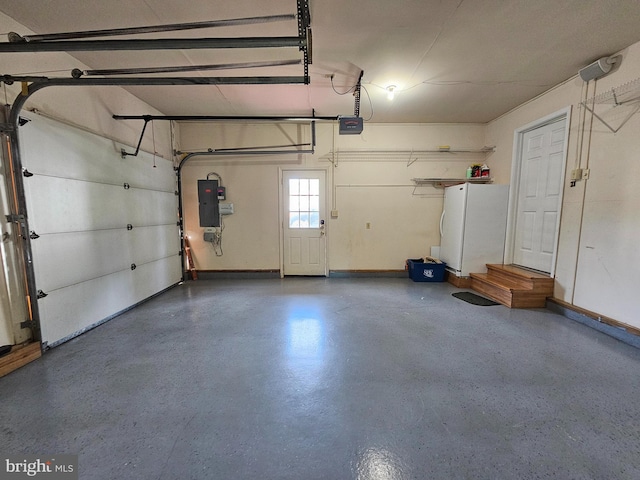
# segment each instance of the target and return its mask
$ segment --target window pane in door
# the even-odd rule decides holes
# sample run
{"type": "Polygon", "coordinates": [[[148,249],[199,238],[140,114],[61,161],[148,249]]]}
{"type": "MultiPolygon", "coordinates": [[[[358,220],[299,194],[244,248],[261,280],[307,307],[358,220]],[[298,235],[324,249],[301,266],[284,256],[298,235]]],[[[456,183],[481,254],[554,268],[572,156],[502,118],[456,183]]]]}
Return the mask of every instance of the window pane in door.
{"type": "Polygon", "coordinates": [[[320,228],[319,209],[319,179],[289,179],[289,228],[320,228]]]}
{"type": "Polygon", "coordinates": [[[311,196],[309,199],[309,211],[316,212],[320,211],[319,210],[319,197],[317,196],[311,196]]]}
{"type": "Polygon", "coordinates": [[[300,197],[294,195],[290,195],[289,202],[289,211],[292,212],[298,212],[300,209],[300,197]]]}
{"type": "Polygon", "coordinates": [[[299,179],[290,179],[289,182],[289,191],[290,195],[299,195],[299,179]]]}
{"type": "Polygon", "coordinates": [[[300,196],[300,201],[299,203],[300,207],[300,211],[309,211],[309,197],[307,196],[300,196]]]}
{"type": "Polygon", "coordinates": [[[319,195],[319,179],[310,179],[309,190],[309,194],[312,195],[319,195]]]}
{"type": "Polygon", "coordinates": [[[309,179],[299,179],[300,185],[299,195],[309,195],[309,179]]]}

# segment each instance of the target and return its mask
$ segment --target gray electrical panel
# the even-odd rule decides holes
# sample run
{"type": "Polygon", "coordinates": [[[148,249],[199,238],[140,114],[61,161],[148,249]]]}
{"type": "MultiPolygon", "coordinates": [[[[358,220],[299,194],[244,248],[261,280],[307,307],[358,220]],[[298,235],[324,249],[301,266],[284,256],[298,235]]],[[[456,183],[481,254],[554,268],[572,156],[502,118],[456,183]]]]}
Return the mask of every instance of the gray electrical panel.
{"type": "Polygon", "coordinates": [[[218,196],[218,180],[198,180],[198,190],[199,212],[200,227],[219,227],[220,225],[219,203],[218,196]]]}

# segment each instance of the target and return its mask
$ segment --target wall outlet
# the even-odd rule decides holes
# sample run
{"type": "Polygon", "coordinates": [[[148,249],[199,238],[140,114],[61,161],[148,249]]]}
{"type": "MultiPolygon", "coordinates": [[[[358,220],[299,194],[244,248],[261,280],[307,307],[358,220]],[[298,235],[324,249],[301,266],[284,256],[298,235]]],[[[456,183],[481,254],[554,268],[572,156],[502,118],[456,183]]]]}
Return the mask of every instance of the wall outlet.
{"type": "Polygon", "coordinates": [[[583,170],[580,168],[572,170],[571,175],[571,180],[581,180],[583,177],[583,170]]]}

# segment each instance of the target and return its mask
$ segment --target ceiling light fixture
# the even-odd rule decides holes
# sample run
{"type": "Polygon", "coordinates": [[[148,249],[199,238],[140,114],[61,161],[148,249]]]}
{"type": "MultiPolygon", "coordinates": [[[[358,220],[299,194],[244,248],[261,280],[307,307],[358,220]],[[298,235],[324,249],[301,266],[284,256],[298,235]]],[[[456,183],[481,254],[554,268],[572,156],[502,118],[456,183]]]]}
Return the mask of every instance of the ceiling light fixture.
{"type": "Polygon", "coordinates": [[[393,100],[395,96],[396,85],[390,85],[386,87],[387,95],[388,100],[393,100]]]}

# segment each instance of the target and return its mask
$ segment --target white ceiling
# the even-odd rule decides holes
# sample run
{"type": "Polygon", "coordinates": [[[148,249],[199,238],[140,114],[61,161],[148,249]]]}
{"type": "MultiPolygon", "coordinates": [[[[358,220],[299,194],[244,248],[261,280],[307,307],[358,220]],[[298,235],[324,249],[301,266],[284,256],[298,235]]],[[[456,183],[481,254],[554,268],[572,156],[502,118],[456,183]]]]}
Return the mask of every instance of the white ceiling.
{"type": "MultiPolygon", "coordinates": [[[[576,74],[580,68],[599,58],[616,52],[640,40],[640,0],[309,0],[313,38],[310,85],[278,85],[126,87],[135,95],[168,115],[310,115],[314,108],[317,116],[353,115],[354,96],[336,94],[329,78],[333,74],[335,90],[343,93],[355,84],[361,69],[364,73],[360,115],[375,122],[487,122],[576,74]],[[394,101],[387,100],[385,86],[398,85],[394,101]]],[[[191,0],[187,2],[172,0],[56,0],[0,0],[0,10],[36,33],[100,29],[215,20],[296,13],[296,0],[191,0]]],[[[93,69],[212,64],[303,58],[297,48],[220,50],[73,52],[78,60],[93,69]]],[[[297,21],[147,35],[141,38],[297,36],[297,21]]],[[[303,75],[302,65],[217,71],[182,74],[192,76],[303,75]]],[[[24,72],[4,71],[0,74],[19,74],[24,72]]]]}

